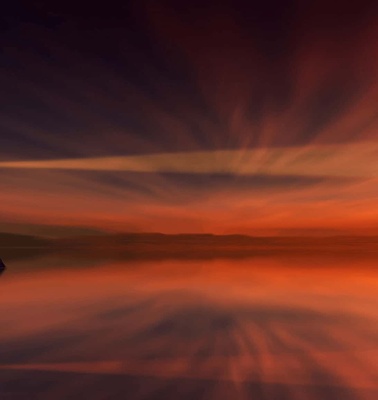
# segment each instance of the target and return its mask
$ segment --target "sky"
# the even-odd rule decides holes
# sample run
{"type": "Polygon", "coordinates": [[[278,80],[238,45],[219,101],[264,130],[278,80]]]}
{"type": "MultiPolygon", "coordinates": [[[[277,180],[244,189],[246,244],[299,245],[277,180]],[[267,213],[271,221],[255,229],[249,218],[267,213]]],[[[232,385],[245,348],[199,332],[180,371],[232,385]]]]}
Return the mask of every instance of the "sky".
{"type": "Polygon", "coordinates": [[[318,0],[242,1],[153,1],[137,0],[116,5],[111,2],[86,7],[76,4],[42,1],[8,4],[0,18],[0,231],[54,235],[97,232],[232,233],[264,235],[291,234],[378,234],[378,5],[377,1],[353,0],[347,2],[318,0]]]}

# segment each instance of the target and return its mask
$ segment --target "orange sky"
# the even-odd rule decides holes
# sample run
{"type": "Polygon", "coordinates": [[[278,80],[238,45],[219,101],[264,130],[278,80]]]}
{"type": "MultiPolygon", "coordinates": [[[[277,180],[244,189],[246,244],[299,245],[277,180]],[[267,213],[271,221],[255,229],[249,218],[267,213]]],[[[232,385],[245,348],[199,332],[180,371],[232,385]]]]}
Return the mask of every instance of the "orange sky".
{"type": "Polygon", "coordinates": [[[136,2],[118,14],[81,14],[79,10],[61,9],[47,12],[41,7],[30,14],[28,23],[18,16],[9,16],[5,50],[0,59],[4,67],[0,82],[3,94],[0,106],[0,230],[14,230],[31,233],[31,225],[50,225],[52,234],[56,226],[99,228],[112,231],[138,231],[272,234],[341,232],[378,235],[378,66],[376,8],[362,1],[351,1],[341,7],[322,0],[286,6],[280,3],[274,11],[264,4],[225,1],[220,4],[205,2],[202,6],[143,1],[136,2]],[[57,23],[51,15],[59,16],[61,23],[57,23]]]}

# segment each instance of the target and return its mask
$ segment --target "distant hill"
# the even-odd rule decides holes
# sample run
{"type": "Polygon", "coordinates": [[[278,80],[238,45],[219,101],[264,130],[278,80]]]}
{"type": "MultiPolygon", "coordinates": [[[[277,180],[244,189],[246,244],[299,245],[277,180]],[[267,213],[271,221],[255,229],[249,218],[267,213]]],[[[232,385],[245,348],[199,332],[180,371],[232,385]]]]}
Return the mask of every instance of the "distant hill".
{"type": "Polygon", "coordinates": [[[0,232],[0,248],[18,248],[43,247],[50,246],[51,242],[47,239],[42,238],[33,236],[16,234],[10,233],[0,232]]]}
{"type": "Polygon", "coordinates": [[[180,258],[245,257],[255,255],[268,255],[288,253],[298,253],[313,254],[317,253],[348,254],[360,257],[372,255],[378,255],[378,237],[368,236],[301,237],[256,237],[241,235],[184,234],[170,235],[155,233],[129,233],[81,236],[57,239],[49,239],[32,236],[0,233],[0,248],[39,248],[58,252],[63,255],[73,253],[88,257],[111,257],[155,259],[171,257],[180,258]]]}
{"type": "Polygon", "coordinates": [[[93,228],[82,226],[67,226],[57,225],[25,223],[7,223],[1,222],[1,231],[7,233],[31,236],[35,237],[52,238],[60,238],[80,236],[89,235],[93,236],[98,235],[103,235],[108,232],[101,230],[93,228]]]}
{"type": "Polygon", "coordinates": [[[101,236],[89,236],[56,240],[55,245],[59,248],[66,248],[76,249],[89,254],[127,255],[131,257],[154,258],[169,256],[175,256],[187,258],[227,256],[246,256],[256,254],[268,254],[292,252],[304,252],[353,253],[357,254],[368,253],[378,253],[378,237],[346,236],[322,237],[254,237],[242,235],[183,234],[171,235],[156,233],[126,233],[122,234],[112,234],[101,236]]]}

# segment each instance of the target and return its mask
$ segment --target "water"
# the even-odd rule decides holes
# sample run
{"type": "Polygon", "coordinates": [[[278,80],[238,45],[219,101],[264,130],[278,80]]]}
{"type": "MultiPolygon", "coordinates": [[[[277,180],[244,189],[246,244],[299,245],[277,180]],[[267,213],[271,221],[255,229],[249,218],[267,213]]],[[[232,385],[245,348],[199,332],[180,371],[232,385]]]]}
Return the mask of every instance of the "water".
{"type": "Polygon", "coordinates": [[[283,256],[242,259],[134,261],[114,260],[93,260],[85,258],[50,254],[8,260],[8,268],[0,278],[0,399],[92,399],[164,400],[177,399],[344,399],[378,400],[378,271],[376,259],[329,257],[283,256]]]}

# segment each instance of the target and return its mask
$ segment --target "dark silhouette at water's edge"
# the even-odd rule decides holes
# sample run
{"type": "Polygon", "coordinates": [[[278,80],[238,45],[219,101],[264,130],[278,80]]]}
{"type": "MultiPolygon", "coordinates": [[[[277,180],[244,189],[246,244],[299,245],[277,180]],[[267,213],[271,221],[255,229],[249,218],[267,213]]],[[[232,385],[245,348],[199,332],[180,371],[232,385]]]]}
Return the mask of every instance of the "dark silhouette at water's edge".
{"type": "Polygon", "coordinates": [[[6,269],[6,267],[1,258],[0,259],[0,276],[6,269]]]}
{"type": "Polygon", "coordinates": [[[370,236],[298,237],[287,237],[283,236],[269,237],[263,237],[240,235],[184,234],[169,235],[156,233],[134,233],[110,234],[91,236],[82,236],[56,239],[0,233],[0,246],[3,256],[5,251],[8,258],[22,258],[27,255],[39,255],[49,253],[57,253],[63,256],[69,254],[79,255],[92,258],[151,259],[164,259],[168,258],[185,259],[240,258],[255,256],[269,256],[277,254],[307,254],[312,255],[321,254],[346,255],[359,258],[364,257],[378,257],[378,237],[370,236]]]}

